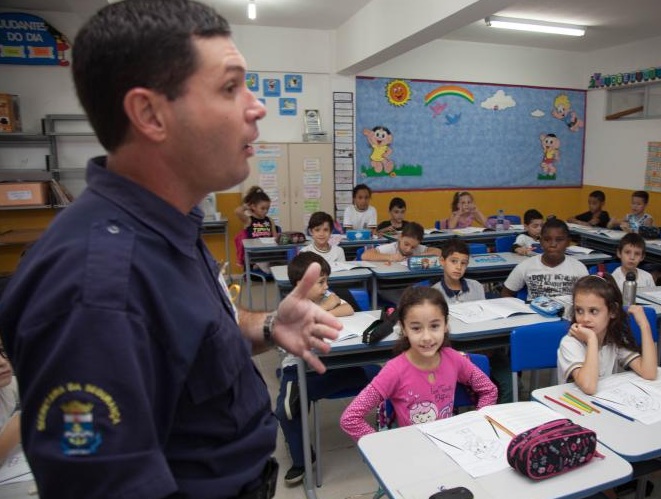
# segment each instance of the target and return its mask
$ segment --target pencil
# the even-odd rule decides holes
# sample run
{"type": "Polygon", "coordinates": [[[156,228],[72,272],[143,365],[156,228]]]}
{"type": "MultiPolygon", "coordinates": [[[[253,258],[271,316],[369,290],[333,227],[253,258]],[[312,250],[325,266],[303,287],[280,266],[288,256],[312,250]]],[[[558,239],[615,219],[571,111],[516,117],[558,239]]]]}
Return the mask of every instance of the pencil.
{"type": "Polygon", "coordinates": [[[512,437],[513,437],[517,436],[511,431],[495,420],[493,419],[489,416],[485,416],[485,417],[490,424],[497,427],[503,431],[508,435],[512,437]]]}
{"type": "Polygon", "coordinates": [[[597,413],[601,412],[596,408],[592,406],[575,395],[572,394],[568,392],[565,392],[565,396],[566,396],[585,406],[591,410],[597,413]]]}
{"type": "Polygon", "coordinates": [[[584,411],[588,413],[592,411],[581,404],[575,401],[571,398],[566,396],[565,394],[558,399],[562,402],[570,405],[574,407],[580,411],[584,411]]]}
{"type": "Polygon", "coordinates": [[[635,419],[616,410],[615,409],[600,403],[596,401],[592,400],[591,402],[595,405],[626,419],[630,421],[635,421],[635,419]]]}
{"type": "Polygon", "coordinates": [[[500,437],[497,430],[492,421],[487,418],[487,420],[492,428],[492,429],[496,435],[499,440],[500,438],[500,437]]]}
{"type": "Polygon", "coordinates": [[[546,399],[563,407],[577,414],[582,416],[583,414],[579,411],[578,410],[563,403],[547,395],[544,395],[545,399],[546,399]]]}

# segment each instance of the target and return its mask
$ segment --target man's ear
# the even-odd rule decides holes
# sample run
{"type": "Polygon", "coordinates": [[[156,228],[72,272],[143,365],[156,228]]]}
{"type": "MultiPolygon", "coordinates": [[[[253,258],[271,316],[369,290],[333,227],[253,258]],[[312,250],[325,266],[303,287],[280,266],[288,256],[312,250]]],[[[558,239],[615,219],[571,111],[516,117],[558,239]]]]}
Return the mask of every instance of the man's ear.
{"type": "Polygon", "coordinates": [[[124,110],[135,133],[143,136],[155,142],[161,142],[166,136],[167,129],[164,118],[164,105],[167,100],[165,96],[152,90],[141,87],[134,87],[125,94],[123,102],[124,110]]]}

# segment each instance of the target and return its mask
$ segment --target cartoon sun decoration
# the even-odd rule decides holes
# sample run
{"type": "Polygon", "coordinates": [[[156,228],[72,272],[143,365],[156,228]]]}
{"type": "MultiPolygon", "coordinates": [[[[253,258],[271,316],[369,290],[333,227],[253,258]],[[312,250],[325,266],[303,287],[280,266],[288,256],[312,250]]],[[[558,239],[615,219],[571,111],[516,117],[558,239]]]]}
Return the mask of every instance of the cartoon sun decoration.
{"type": "Polygon", "coordinates": [[[388,83],[386,87],[386,95],[391,105],[398,106],[405,106],[411,97],[411,90],[408,84],[404,80],[397,80],[393,80],[388,83]]]}

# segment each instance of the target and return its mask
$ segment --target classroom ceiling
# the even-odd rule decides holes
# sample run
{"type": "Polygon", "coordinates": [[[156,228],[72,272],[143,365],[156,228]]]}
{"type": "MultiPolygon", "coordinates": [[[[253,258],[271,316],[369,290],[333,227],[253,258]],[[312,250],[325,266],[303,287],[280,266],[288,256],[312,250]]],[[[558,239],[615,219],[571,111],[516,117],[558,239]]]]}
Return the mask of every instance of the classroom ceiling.
{"type": "MultiPolygon", "coordinates": [[[[438,38],[476,42],[523,46],[580,52],[585,52],[623,44],[661,35],[661,0],[531,0],[517,1],[513,0],[509,6],[492,13],[502,16],[580,24],[589,27],[586,36],[579,38],[505,31],[486,27],[481,17],[454,31],[446,33],[437,33],[438,38]]],[[[257,20],[249,21],[246,15],[247,0],[204,0],[224,15],[231,24],[335,30],[372,0],[257,0],[257,20]]],[[[0,8],[10,8],[23,10],[58,11],[78,14],[83,18],[107,3],[107,0],[0,0],[0,8]]]]}

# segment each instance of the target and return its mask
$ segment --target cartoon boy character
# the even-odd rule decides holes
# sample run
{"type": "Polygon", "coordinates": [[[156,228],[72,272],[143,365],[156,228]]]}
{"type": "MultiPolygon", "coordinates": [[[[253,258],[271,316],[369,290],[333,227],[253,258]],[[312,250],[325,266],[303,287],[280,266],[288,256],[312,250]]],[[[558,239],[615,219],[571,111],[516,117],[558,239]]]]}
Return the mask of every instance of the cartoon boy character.
{"type": "Polygon", "coordinates": [[[543,159],[541,165],[543,175],[548,176],[555,175],[557,170],[555,164],[559,159],[559,155],[560,141],[555,134],[541,134],[540,139],[543,150],[543,159]]]}
{"type": "Polygon", "coordinates": [[[378,126],[370,130],[365,128],[363,132],[372,148],[372,152],[370,156],[371,164],[377,174],[384,171],[392,176],[395,175],[393,171],[395,165],[389,158],[392,153],[391,145],[393,138],[392,134],[388,128],[382,126],[378,126]]]}
{"type": "Polygon", "coordinates": [[[572,110],[570,101],[567,95],[563,94],[557,96],[554,102],[554,108],[552,112],[552,116],[564,122],[573,133],[581,127],[583,127],[583,121],[579,119],[578,115],[572,110]]]}

